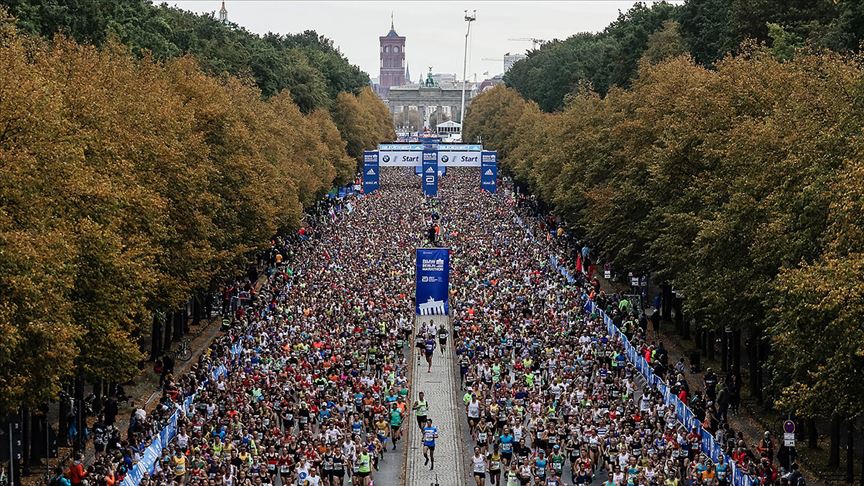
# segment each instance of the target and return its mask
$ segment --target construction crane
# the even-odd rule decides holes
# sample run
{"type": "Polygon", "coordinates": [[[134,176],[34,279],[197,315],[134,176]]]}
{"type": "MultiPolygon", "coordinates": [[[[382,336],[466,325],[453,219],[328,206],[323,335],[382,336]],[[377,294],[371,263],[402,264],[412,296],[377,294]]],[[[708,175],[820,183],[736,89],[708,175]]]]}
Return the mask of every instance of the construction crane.
{"type": "Polygon", "coordinates": [[[547,41],[546,40],[537,38],[510,38],[509,41],[519,41],[532,42],[533,49],[537,49],[538,45],[542,44],[547,41]]]}

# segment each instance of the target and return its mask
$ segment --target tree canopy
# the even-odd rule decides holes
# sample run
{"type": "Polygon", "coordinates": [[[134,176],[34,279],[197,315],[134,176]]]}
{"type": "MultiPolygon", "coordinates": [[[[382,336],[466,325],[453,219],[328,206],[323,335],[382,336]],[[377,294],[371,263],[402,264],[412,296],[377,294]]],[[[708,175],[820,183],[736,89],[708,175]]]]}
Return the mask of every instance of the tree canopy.
{"type": "MultiPolygon", "coordinates": [[[[0,169],[0,329],[5,336],[0,348],[0,414],[56,397],[62,382],[76,372],[93,379],[124,382],[135,375],[141,356],[137,339],[156,311],[175,309],[198,291],[242,270],[254,250],[267,248],[273,235],[297,229],[303,213],[335,183],[349,182],[356,175],[356,162],[346,150],[370,149],[393,133],[392,122],[386,107],[371,91],[339,92],[338,99],[360,107],[361,117],[346,124],[322,107],[306,113],[288,89],[265,97],[257,82],[224,74],[214,78],[190,55],[161,60],[108,38],[100,46],[84,45],[60,34],[51,40],[17,34],[13,21],[0,10],[0,169]]],[[[81,2],[83,10],[99,2],[81,2]]]]}
{"type": "Polygon", "coordinates": [[[79,42],[101,46],[113,37],[127,46],[139,57],[149,52],[156,60],[166,60],[190,54],[196,58],[202,70],[215,75],[226,73],[240,78],[252,77],[265,98],[287,89],[304,114],[320,107],[329,107],[340,91],[356,93],[369,84],[369,77],[356,66],[349,63],[330,40],[312,31],[288,35],[268,34],[262,37],[251,33],[236,25],[219,22],[211,15],[197,15],[165,4],[153,5],[149,0],[131,0],[119,2],[110,0],[0,0],[0,6],[5,6],[17,20],[22,31],[50,38],[58,32],[79,42]]]}
{"type": "Polygon", "coordinates": [[[864,73],[860,57],[848,57],[825,50],[788,52],[750,45],[708,69],[686,55],[642,63],[629,88],[613,87],[603,96],[582,86],[557,113],[542,113],[510,88],[494,88],[474,99],[466,119],[466,133],[502,153],[501,167],[555,211],[578,237],[590,242],[601,262],[614,262],[616,268],[666,279],[685,295],[685,310],[704,330],[722,330],[727,326],[754,331],[754,336],[767,336],[775,345],[771,360],[774,390],[783,393],[779,406],[805,415],[862,414],[864,353],[860,347],[864,306],[862,280],[862,186],[862,151],[864,119],[861,108],[864,73]],[[819,397],[836,396],[848,399],[827,401],[819,397]]]}
{"type": "Polygon", "coordinates": [[[763,43],[789,55],[798,44],[845,53],[858,51],[864,38],[864,4],[855,0],[686,0],[683,4],[674,6],[665,2],[656,2],[649,7],[639,2],[626,12],[619,12],[619,18],[599,33],[578,33],[564,40],[553,40],[528,53],[527,58],[519,61],[505,74],[505,82],[526,98],[535,101],[545,112],[563,109],[567,98],[586,84],[603,97],[613,87],[628,87],[637,71],[640,59],[647,55],[650,61],[687,52],[700,65],[711,68],[728,54],[740,54],[742,43],[763,43]]]}

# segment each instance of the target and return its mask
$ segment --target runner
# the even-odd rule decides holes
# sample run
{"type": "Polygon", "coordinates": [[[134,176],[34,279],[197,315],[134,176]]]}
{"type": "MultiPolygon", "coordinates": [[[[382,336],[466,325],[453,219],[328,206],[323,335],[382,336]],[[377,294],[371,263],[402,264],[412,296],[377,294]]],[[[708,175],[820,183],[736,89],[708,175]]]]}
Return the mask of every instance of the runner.
{"type": "Polygon", "coordinates": [[[424,392],[420,391],[418,397],[414,402],[412,406],[412,410],[414,411],[419,429],[422,431],[425,426],[429,407],[427,400],[425,398],[424,392]]]}
{"type": "Polygon", "coordinates": [[[443,355],[445,351],[447,340],[448,332],[443,322],[442,322],[439,327],[437,331],[438,338],[438,342],[441,349],[441,354],[443,355]]]}
{"type": "Polygon", "coordinates": [[[485,486],[486,471],[488,464],[487,459],[484,455],[480,447],[474,447],[474,455],[472,458],[472,466],[473,476],[476,486],[485,486]]]}
{"type": "Polygon", "coordinates": [[[424,465],[430,465],[430,470],[434,469],[435,460],[434,455],[436,440],[439,436],[437,427],[433,426],[431,418],[427,418],[426,425],[423,430],[423,434],[422,438],[423,442],[423,452],[425,460],[424,465]]]}

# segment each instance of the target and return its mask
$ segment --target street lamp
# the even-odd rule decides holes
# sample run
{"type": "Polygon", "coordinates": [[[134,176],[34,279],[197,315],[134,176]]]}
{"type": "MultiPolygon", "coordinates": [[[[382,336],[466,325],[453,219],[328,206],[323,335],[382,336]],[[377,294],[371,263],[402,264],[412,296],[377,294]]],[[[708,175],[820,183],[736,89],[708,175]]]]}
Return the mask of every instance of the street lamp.
{"type": "Polygon", "coordinates": [[[463,77],[461,97],[460,120],[460,133],[463,128],[462,126],[464,122],[465,100],[465,88],[467,73],[467,55],[468,41],[470,33],[470,27],[472,22],[476,20],[476,10],[473,10],[471,14],[468,14],[468,10],[464,10],[465,14],[464,18],[468,25],[467,31],[465,37],[465,43],[463,61],[463,77]]]}

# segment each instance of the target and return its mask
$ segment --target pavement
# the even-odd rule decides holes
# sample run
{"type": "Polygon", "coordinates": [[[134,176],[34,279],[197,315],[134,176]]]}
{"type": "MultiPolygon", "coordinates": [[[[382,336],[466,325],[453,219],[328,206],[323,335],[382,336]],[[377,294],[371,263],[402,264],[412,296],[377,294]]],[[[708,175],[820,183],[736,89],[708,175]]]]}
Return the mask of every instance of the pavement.
{"type": "Polygon", "coordinates": [[[410,445],[407,455],[406,464],[405,484],[411,486],[446,486],[467,484],[464,462],[467,457],[466,452],[462,422],[464,413],[461,404],[461,397],[457,392],[458,384],[452,347],[452,332],[448,316],[425,316],[417,318],[416,326],[433,321],[435,330],[442,322],[451,333],[444,353],[436,346],[430,373],[424,358],[418,365],[415,351],[412,376],[411,403],[417,398],[419,392],[423,391],[429,404],[429,416],[438,429],[439,437],[436,443],[434,470],[424,464],[421,433],[412,414],[406,444],[410,445]]]}

